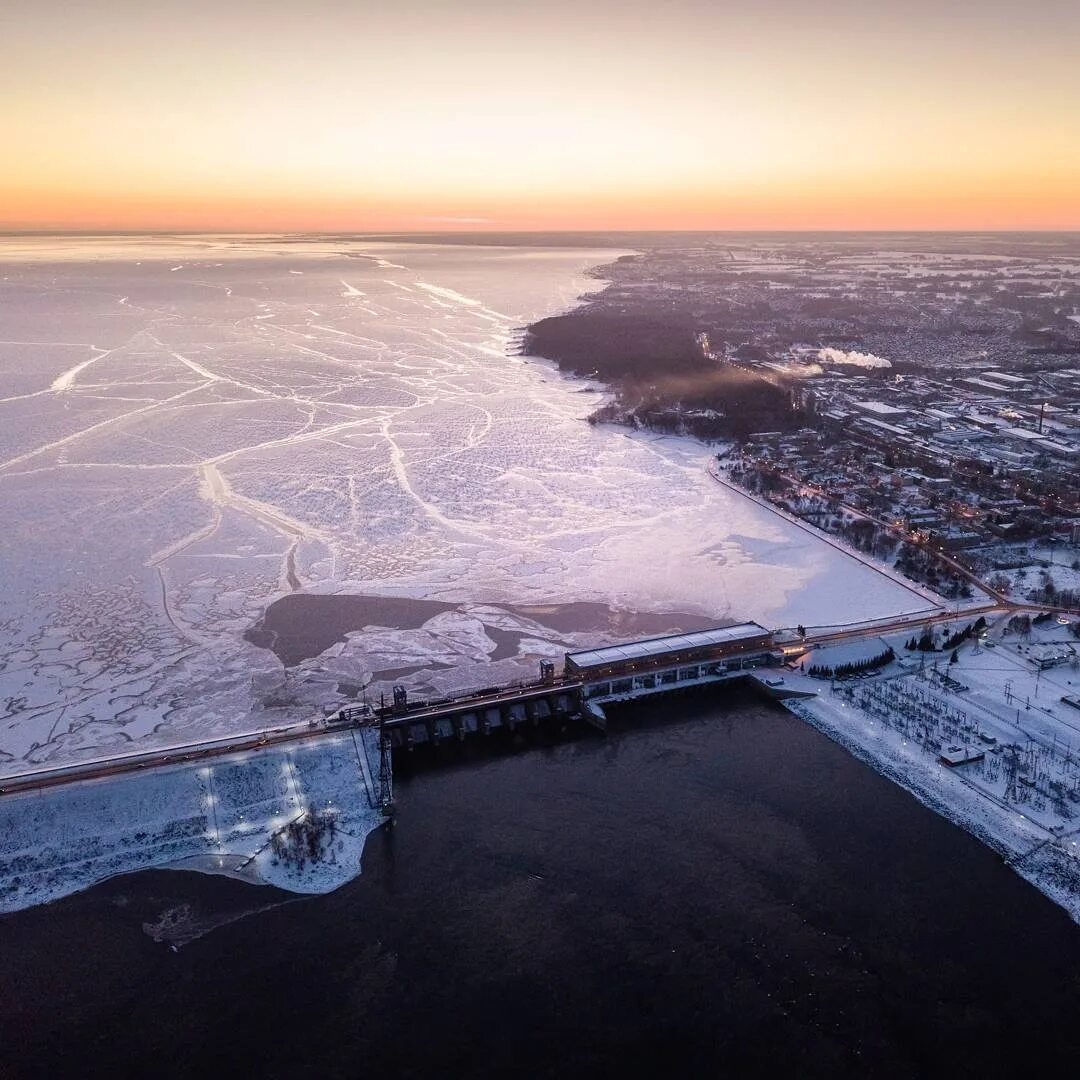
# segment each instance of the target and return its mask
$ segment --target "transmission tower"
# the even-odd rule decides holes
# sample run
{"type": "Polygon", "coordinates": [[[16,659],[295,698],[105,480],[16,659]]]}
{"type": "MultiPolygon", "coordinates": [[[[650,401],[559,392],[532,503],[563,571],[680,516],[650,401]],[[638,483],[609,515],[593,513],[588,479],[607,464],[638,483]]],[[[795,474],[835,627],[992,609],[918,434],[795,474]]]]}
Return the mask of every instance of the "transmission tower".
{"type": "Polygon", "coordinates": [[[1006,758],[1006,786],[1004,796],[1006,800],[1016,801],[1017,795],[1017,789],[1016,785],[1018,770],[1018,765],[1016,756],[1014,751],[1010,750],[1006,758]]]}
{"type": "Polygon", "coordinates": [[[390,742],[385,723],[385,713],[379,719],[379,748],[380,754],[379,777],[379,804],[383,811],[388,814],[392,813],[393,799],[393,780],[390,742]]]}

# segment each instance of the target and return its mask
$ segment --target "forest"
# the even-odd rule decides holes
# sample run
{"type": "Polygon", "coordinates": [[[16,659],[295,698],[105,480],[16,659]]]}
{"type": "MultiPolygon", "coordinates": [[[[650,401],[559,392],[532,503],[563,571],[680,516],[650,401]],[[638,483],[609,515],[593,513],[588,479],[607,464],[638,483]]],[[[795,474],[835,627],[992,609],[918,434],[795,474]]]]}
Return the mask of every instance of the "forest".
{"type": "Polygon", "coordinates": [[[595,411],[592,422],[614,422],[660,431],[691,435],[706,440],[728,438],[742,439],[754,431],[795,431],[805,420],[793,407],[790,390],[740,367],[710,359],[702,353],[691,325],[674,316],[654,317],[619,311],[604,311],[592,305],[574,313],[544,319],[529,328],[524,343],[524,353],[553,360],[565,373],[602,380],[615,391],[615,400],[595,411]]]}

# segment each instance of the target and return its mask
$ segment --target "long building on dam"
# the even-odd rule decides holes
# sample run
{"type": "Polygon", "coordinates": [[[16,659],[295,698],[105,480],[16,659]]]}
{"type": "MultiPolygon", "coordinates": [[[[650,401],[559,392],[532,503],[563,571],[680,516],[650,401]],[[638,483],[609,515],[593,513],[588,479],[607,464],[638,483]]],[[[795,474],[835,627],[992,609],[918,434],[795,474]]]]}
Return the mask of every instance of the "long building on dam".
{"type": "Polygon", "coordinates": [[[747,623],[677,635],[670,635],[565,654],[564,676],[582,682],[585,697],[592,699],[616,697],[667,689],[679,684],[711,679],[769,664],[777,659],[772,632],[756,623],[747,623]]]}
{"type": "Polygon", "coordinates": [[[408,747],[516,727],[554,717],[580,717],[600,728],[606,726],[603,704],[741,678],[757,668],[781,663],[784,658],[769,629],[753,622],[682,634],[670,635],[567,653],[561,678],[551,662],[541,662],[541,678],[537,683],[483,690],[436,701],[410,701],[403,687],[395,689],[393,705],[374,710],[392,747],[408,747]]]}

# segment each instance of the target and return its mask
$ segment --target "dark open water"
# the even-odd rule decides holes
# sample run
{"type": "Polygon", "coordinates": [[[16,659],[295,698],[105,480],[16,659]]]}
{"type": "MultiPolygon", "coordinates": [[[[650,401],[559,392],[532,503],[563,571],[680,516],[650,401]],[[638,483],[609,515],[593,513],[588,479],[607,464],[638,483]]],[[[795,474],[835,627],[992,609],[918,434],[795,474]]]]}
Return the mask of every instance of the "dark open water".
{"type": "Polygon", "coordinates": [[[0,1077],[89,1076],[446,1077],[469,1076],[868,1076],[1006,1076],[1080,1058],[1080,928],[979,844],[787,713],[747,696],[720,705],[685,701],[623,713],[615,734],[472,760],[416,770],[398,783],[398,825],[371,837],[361,878],[328,897],[290,902],[232,921],[173,952],[142,929],[185,902],[187,924],[230,918],[289,897],[218,878],[159,871],[118,880],[54,905],[0,919],[0,1077]]]}

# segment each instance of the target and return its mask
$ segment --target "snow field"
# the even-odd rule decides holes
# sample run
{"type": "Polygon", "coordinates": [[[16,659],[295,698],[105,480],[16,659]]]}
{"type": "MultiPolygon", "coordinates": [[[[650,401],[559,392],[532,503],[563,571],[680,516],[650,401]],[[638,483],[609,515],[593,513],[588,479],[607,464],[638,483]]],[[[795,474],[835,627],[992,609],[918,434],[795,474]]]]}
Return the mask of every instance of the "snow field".
{"type": "Polygon", "coordinates": [[[822,624],[894,614],[911,607],[911,594],[772,513],[720,489],[703,474],[707,451],[693,442],[592,427],[582,422],[597,398],[543,364],[508,355],[508,344],[531,319],[564,309],[604,283],[584,273],[621,252],[206,238],[9,241],[0,251],[0,299],[15,313],[0,344],[0,491],[10,510],[0,611],[0,757],[7,771],[76,758],[105,747],[163,744],[306,717],[344,682],[362,686],[377,670],[428,666],[404,676],[411,691],[429,692],[533,675],[538,657],[559,652],[563,639],[537,624],[521,639],[520,652],[481,669],[487,654],[476,625],[460,623],[470,648],[450,648],[446,632],[371,640],[293,672],[242,639],[271,601],[296,589],[430,598],[461,605],[594,601],[630,611],[690,611],[716,620],[752,618],[769,625],[822,624]]]}
{"type": "Polygon", "coordinates": [[[113,876],[141,869],[171,865],[232,874],[302,892],[327,892],[359,874],[364,839],[383,819],[367,779],[378,759],[377,734],[360,730],[354,735],[330,737],[292,749],[259,751],[205,765],[168,768],[139,775],[76,784],[36,794],[0,798],[0,913],[56,899],[113,876]],[[325,860],[300,871],[275,862],[268,847],[271,835],[310,810],[336,816],[337,841],[325,860]]]}

